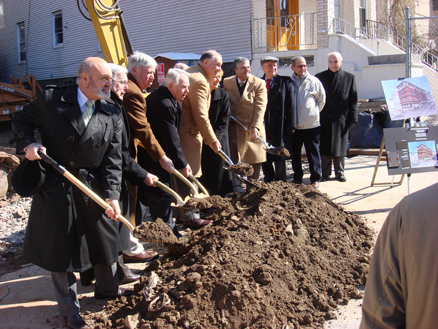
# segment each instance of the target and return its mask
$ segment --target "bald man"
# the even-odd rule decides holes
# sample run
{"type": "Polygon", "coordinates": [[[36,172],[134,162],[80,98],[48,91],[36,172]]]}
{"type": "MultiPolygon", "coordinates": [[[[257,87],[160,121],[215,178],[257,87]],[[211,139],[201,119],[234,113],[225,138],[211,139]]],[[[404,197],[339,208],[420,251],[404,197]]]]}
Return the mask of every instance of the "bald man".
{"type": "MultiPolygon", "coordinates": [[[[77,84],[64,87],[51,87],[44,91],[41,96],[15,113],[12,121],[13,131],[17,139],[17,153],[26,155],[26,159],[22,165],[26,165],[26,173],[34,173],[35,178],[42,177],[45,186],[34,193],[25,240],[23,254],[25,259],[51,272],[60,313],[69,328],[89,328],[79,313],[80,308],[76,288],[76,278],[73,272],[82,272],[94,266],[96,279],[95,290],[95,298],[113,298],[133,293],[118,286],[116,263],[119,252],[129,246],[129,231],[120,222],[115,220],[120,213],[119,200],[122,175],[122,164],[121,147],[123,119],[119,111],[102,100],[110,97],[112,73],[108,64],[100,58],[90,57],[81,62],[78,72],[77,84]],[[49,166],[39,160],[38,150],[46,153],[110,204],[104,214],[101,208],[49,166]],[[37,127],[41,132],[42,144],[37,143],[33,133],[37,127]],[[123,234],[127,237],[119,239],[123,234]]],[[[23,185],[30,181],[23,179],[23,185]]]]}

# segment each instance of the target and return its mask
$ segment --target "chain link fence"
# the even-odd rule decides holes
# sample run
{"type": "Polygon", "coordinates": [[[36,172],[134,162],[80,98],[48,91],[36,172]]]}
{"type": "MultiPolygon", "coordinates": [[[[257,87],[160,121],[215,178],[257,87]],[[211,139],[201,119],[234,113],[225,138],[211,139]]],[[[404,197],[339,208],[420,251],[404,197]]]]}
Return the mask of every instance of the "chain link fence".
{"type": "MultiPolygon", "coordinates": [[[[410,38],[410,78],[426,76],[430,84],[431,92],[435,102],[435,106],[438,107],[438,18],[432,17],[417,17],[409,18],[410,30],[410,35],[406,37],[410,38]]],[[[425,117],[421,119],[433,126],[438,126],[438,115],[431,116],[425,117]]]]}

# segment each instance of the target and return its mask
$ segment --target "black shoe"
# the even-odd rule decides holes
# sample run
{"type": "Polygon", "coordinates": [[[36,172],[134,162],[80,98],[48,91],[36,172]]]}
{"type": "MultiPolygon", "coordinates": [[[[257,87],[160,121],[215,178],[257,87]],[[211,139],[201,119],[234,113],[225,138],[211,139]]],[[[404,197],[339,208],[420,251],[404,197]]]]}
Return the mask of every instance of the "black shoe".
{"type": "Polygon", "coordinates": [[[68,327],[74,329],[81,329],[90,328],[85,322],[82,317],[78,314],[75,315],[67,317],[64,317],[64,319],[68,327]]]}
{"type": "Polygon", "coordinates": [[[329,180],[330,178],[330,176],[322,176],[321,180],[319,181],[321,182],[325,182],[329,180]]]}
{"type": "Polygon", "coordinates": [[[337,176],[336,179],[340,182],[346,182],[347,180],[345,176],[343,175],[339,176],[337,176]]]}
{"type": "Polygon", "coordinates": [[[293,179],[292,183],[297,184],[302,184],[302,180],[301,179],[299,180],[297,179],[293,179]]]}
{"type": "Polygon", "coordinates": [[[128,296],[132,294],[133,292],[132,290],[124,288],[119,288],[119,292],[118,295],[114,296],[110,296],[104,295],[96,291],[94,293],[94,298],[97,299],[114,299],[123,296],[128,296]]]}

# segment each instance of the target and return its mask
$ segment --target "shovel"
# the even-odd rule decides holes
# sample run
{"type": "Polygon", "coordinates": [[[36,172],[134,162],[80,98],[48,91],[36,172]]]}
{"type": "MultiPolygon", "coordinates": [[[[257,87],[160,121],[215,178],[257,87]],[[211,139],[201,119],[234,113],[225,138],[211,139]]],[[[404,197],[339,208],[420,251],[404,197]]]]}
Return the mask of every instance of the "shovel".
{"type": "MultiPolygon", "coordinates": [[[[221,148],[217,154],[229,165],[227,166],[233,166],[234,164],[232,161],[221,148]]],[[[234,173],[241,182],[251,185],[255,187],[260,187],[241,176],[241,175],[234,173]]],[[[228,171],[228,168],[224,168],[227,169],[228,171]]]]}
{"type": "MultiPolygon", "coordinates": [[[[67,171],[64,167],[60,165],[54,160],[52,158],[45,154],[40,150],[38,150],[38,155],[47,163],[55,169],[83,192],[100,206],[105,209],[112,207],[107,203],[73,175],[67,171]]],[[[116,218],[121,221],[125,225],[126,225],[131,232],[135,229],[134,228],[127,219],[120,215],[116,218]]]]}
{"type": "Polygon", "coordinates": [[[170,194],[176,199],[177,203],[171,203],[171,206],[174,207],[182,207],[184,204],[184,202],[180,196],[172,189],[158,180],[159,179],[155,179],[154,181],[155,185],[170,194]]]}
{"type": "MultiPolygon", "coordinates": [[[[268,144],[259,136],[256,138],[264,144],[264,150],[268,153],[278,156],[284,156],[289,157],[290,155],[286,148],[283,146],[275,147],[268,144]]],[[[238,124],[246,131],[250,132],[252,135],[252,131],[246,126],[241,122],[239,120],[232,116],[229,117],[232,119],[238,124]]]]}
{"type": "Polygon", "coordinates": [[[189,180],[185,177],[176,169],[174,169],[172,173],[174,174],[180,179],[187,185],[188,185],[193,192],[193,197],[198,198],[202,198],[207,197],[209,196],[206,190],[192,174],[190,178],[195,182],[195,184],[199,186],[204,193],[199,194],[197,190],[189,180]]]}

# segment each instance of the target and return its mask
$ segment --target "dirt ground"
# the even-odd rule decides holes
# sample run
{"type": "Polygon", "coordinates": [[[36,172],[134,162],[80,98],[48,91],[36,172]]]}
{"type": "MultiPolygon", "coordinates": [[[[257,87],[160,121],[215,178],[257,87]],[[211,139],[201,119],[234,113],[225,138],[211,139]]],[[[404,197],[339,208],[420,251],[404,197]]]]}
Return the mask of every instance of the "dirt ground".
{"type": "MultiPolygon", "coordinates": [[[[206,218],[213,219],[214,223],[198,231],[187,231],[189,238],[181,245],[171,245],[166,255],[154,243],[147,246],[160,251],[160,259],[147,266],[148,275],[135,285],[133,296],[114,301],[94,300],[92,288],[78,285],[82,313],[92,328],[310,328],[323,327],[331,329],[359,328],[361,300],[361,292],[368,267],[373,240],[388,212],[407,192],[406,182],[401,186],[369,186],[376,157],[357,157],[347,161],[347,183],[332,181],[321,183],[320,192],[306,186],[280,183],[266,184],[239,197],[215,200],[213,208],[205,212],[206,218]]],[[[31,264],[24,263],[19,252],[10,254],[3,265],[14,271],[0,277],[0,328],[63,328],[63,322],[58,313],[49,273],[31,264]]],[[[437,182],[438,173],[415,174],[410,184],[412,192],[437,182]]],[[[388,181],[385,164],[381,164],[377,181],[388,181]]],[[[4,137],[3,123],[0,123],[0,151],[10,136],[4,137]]],[[[144,264],[130,264],[131,268],[144,268],[144,264]]],[[[309,183],[307,175],[304,179],[305,184],[309,183]]]]}
{"type": "Polygon", "coordinates": [[[204,218],[214,220],[212,224],[192,234],[184,244],[169,246],[169,251],[160,262],[156,262],[148,266],[149,276],[156,272],[158,282],[152,292],[148,287],[148,277],[136,285],[133,296],[109,302],[102,314],[91,314],[86,316],[90,323],[101,324],[106,328],[124,328],[127,316],[140,316],[142,328],[283,328],[286,324],[290,328],[310,328],[321,327],[324,321],[335,317],[333,310],[338,304],[361,296],[356,286],[364,283],[370,260],[369,255],[373,234],[361,217],[344,210],[325,195],[308,186],[279,182],[263,184],[260,189],[253,189],[239,197],[218,200],[204,218]],[[162,304],[160,308],[154,305],[157,297],[162,304]]]}

